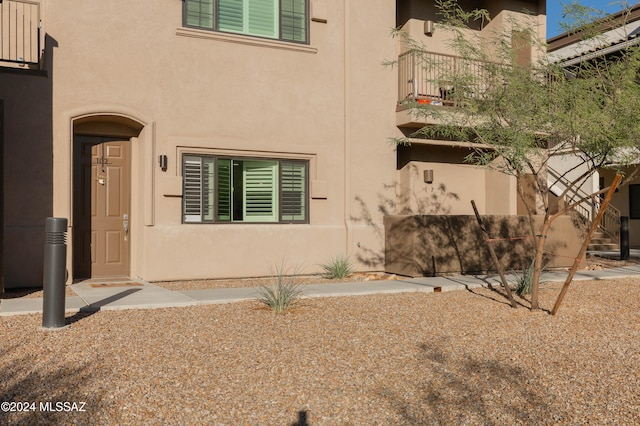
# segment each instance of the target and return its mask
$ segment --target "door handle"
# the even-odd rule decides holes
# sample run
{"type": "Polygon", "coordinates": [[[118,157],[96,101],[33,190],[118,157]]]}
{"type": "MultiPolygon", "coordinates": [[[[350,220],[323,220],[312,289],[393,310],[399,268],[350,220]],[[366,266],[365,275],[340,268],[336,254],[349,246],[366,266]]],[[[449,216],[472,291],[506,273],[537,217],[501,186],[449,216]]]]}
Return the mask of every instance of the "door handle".
{"type": "Polygon", "coordinates": [[[123,217],[124,238],[125,242],[126,241],[128,240],[129,228],[128,214],[124,214],[123,217]]]}

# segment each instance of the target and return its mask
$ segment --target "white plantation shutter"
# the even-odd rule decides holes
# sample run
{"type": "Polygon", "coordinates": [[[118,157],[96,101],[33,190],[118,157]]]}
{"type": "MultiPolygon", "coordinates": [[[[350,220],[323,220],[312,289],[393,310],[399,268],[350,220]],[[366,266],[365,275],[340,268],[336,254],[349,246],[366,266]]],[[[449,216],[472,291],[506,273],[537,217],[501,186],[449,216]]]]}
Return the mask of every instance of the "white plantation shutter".
{"type": "Polygon", "coordinates": [[[278,186],[277,182],[278,172],[278,163],[275,161],[243,161],[243,179],[244,183],[243,194],[243,211],[244,221],[249,222],[278,222],[278,186]]]}
{"type": "Polygon", "coordinates": [[[277,0],[246,0],[248,3],[247,32],[252,35],[256,35],[265,37],[276,38],[279,36],[278,31],[278,11],[277,0]]]}
{"type": "Polygon", "coordinates": [[[218,12],[219,28],[221,31],[240,32],[244,32],[244,0],[220,0],[218,12]]]}
{"type": "Polygon", "coordinates": [[[183,214],[185,223],[192,222],[213,221],[215,184],[214,177],[214,159],[209,157],[185,156],[183,159],[184,163],[183,172],[183,214]]]}
{"type": "Polygon", "coordinates": [[[183,193],[183,210],[184,222],[201,222],[202,218],[202,162],[200,157],[184,156],[183,179],[184,188],[183,193]]]}
{"type": "Polygon", "coordinates": [[[218,12],[219,14],[219,30],[273,38],[279,38],[278,29],[278,0],[220,0],[218,12]]]}

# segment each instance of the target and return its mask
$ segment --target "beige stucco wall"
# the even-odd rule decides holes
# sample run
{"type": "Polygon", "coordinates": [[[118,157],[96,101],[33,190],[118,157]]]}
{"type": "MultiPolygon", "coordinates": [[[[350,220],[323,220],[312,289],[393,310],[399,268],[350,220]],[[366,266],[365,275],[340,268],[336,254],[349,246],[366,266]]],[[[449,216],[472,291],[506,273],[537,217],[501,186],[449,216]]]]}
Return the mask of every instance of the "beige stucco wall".
{"type": "Polygon", "coordinates": [[[481,214],[498,214],[505,215],[516,214],[517,207],[516,179],[494,169],[466,163],[465,158],[471,151],[466,147],[447,146],[432,144],[421,144],[416,142],[409,148],[405,148],[402,154],[398,174],[398,210],[399,214],[460,215],[474,214],[471,202],[473,200],[481,214]],[[433,170],[433,183],[427,183],[424,179],[425,170],[433,170]]]}
{"type": "Polygon", "coordinates": [[[72,219],[72,140],[74,120],[95,115],[116,115],[144,127],[138,137],[132,140],[131,275],[150,280],[266,275],[272,266],[284,261],[300,266],[301,272],[317,272],[319,263],[345,252],[356,261],[358,269],[382,269],[383,237],[379,203],[395,180],[395,152],[386,139],[398,135],[394,114],[397,78],[394,70],[381,64],[395,57],[395,42],[388,33],[395,23],[395,1],[313,2],[313,16],[327,22],[310,22],[310,45],[304,45],[182,28],[182,2],[130,1],[94,1],[75,3],[42,1],[46,18],[44,29],[53,41],[52,60],[46,65],[51,92],[52,188],[51,214],[72,219]],[[188,152],[219,153],[242,156],[304,159],[310,162],[310,223],[305,225],[260,224],[188,225],[181,223],[181,155],[188,152]],[[156,160],[159,154],[168,155],[168,171],[161,171],[156,160]],[[153,19],[139,19],[151,10],[153,19]]]}

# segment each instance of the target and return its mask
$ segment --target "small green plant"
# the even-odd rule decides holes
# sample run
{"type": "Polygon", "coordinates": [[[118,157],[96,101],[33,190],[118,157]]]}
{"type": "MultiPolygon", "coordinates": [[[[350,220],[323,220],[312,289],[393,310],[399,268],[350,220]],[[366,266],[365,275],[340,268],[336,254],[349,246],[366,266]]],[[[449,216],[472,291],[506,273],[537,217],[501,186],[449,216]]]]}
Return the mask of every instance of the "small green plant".
{"type": "MultiPolygon", "coordinates": [[[[523,268],[522,272],[515,272],[515,291],[518,296],[522,297],[523,295],[527,295],[531,294],[533,278],[534,268],[534,261],[533,259],[528,267],[523,268]]],[[[545,268],[543,265],[542,272],[545,268]]],[[[542,281],[539,283],[543,283],[542,281]]]]}
{"type": "Polygon", "coordinates": [[[353,272],[353,267],[350,260],[348,256],[344,255],[338,255],[327,262],[327,263],[320,265],[324,272],[324,276],[331,279],[343,279],[353,272]]]}
{"type": "Polygon", "coordinates": [[[302,295],[302,290],[296,282],[296,277],[295,270],[293,275],[287,275],[287,271],[283,264],[279,267],[276,267],[272,276],[272,280],[271,284],[260,287],[259,293],[257,300],[270,308],[277,313],[281,313],[286,311],[297,303],[302,295]]]}

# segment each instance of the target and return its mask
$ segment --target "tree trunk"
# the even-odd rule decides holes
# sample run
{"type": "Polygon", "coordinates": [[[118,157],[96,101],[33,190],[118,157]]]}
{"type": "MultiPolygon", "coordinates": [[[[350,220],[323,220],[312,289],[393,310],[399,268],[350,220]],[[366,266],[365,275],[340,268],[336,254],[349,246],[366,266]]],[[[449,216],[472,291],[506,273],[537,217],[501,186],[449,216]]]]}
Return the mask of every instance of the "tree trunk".
{"type": "Polygon", "coordinates": [[[551,222],[550,222],[548,214],[545,214],[543,224],[539,235],[537,235],[534,264],[534,268],[532,280],[531,297],[531,310],[535,310],[539,309],[538,293],[539,283],[543,265],[542,266],[544,249],[548,232],[549,232],[551,222]]]}
{"type": "Polygon", "coordinates": [[[477,221],[487,240],[487,245],[497,270],[501,279],[501,281],[512,307],[517,309],[517,304],[514,299],[512,295],[511,290],[507,281],[501,264],[490,241],[491,237],[483,223],[473,199],[471,202],[477,221]]]}
{"type": "Polygon", "coordinates": [[[605,210],[619,185],[622,178],[620,174],[617,174],[606,196],[601,205],[597,215],[593,222],[580,250],[574,262],[567,278],[551,312],[552,316],[556,314],[562,302],[570,284],[576,272],[581,260],[585,253],[591,240],[593,234],[597,228],[603,215],[605,210]]]}

